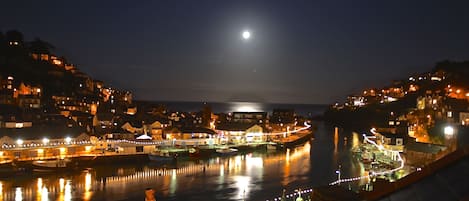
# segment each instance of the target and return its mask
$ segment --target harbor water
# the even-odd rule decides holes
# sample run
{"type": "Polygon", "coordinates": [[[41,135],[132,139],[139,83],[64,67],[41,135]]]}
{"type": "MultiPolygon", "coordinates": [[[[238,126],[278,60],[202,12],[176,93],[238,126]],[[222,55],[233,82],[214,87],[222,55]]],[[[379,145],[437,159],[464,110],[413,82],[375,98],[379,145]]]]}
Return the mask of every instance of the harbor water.
{"type": "Polygon", "coordinates": [[[350,149],[360,142],[359,135],[348,131],[340,130],[336,132],[334,128],[323,123],[319,123],[314,139],[294,148],[279,151],[269,150],[249,152],[231,156],[181,160],[174,164],[157,164],[150,162],[138,164],[128,164],[124,163],[92,167],[68,172],[47,174],[29,174],[20,176],[0,178],[0,200],[133,200],[144,200],[144,190],[149,187],[155,189],[157,200],[268,200],[280,195],[285,188],[288,193],[300,188],[304,189],[317,186],[324,186],[337,179],[336,171],[341,164],[342,178],[360,175],[364,169],[351,155],[350,149]]]}

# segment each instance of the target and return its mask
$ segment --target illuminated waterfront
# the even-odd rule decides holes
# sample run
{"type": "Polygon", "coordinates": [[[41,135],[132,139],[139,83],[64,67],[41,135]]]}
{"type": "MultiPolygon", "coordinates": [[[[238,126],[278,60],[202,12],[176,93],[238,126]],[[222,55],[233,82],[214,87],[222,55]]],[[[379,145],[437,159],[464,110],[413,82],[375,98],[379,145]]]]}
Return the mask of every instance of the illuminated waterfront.
{"type": "Polygon", "coordinates": [[[192,200],[256,200],[262,200],[280,194],[284,187],[290,192],[295,189],[314,186],[327,185],[336,179],[335,171],[340,162],[344,178],[348,176],[356,176],[363,172],[363,167],[352,158],[349,149],[359,141],[358,136],[345,132],[334,133],[334,128],[320,124],[314,140],[294,149],[276,152],[270,151],[251,153],[229,157],[221,157],[200,161],[182,161],[175,167],[164,167],[155,164],[129,165],[101,167],[96,167],[81,171],[52,175],[42,175],[24,176],[13,179],[9,178],[1,179],[2,200],[136,200],[143,199],[143,192],[146,187],[155,187],[158,200],[187,200],[188,196],[192,200]],[[346,142],[343,137],[349,138],[346,142]]]}

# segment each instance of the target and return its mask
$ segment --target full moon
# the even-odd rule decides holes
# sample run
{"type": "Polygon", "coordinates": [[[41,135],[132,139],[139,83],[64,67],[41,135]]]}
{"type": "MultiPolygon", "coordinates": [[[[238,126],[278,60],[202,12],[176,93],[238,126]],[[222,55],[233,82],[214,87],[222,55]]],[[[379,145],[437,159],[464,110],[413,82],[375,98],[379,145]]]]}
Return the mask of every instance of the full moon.
{"type": "Polygon", "coordinates": [[[251,37],[251,33],[248,31],[243,31],[242,35],[243,39],[247,40],[248,39],[251,37]]]}

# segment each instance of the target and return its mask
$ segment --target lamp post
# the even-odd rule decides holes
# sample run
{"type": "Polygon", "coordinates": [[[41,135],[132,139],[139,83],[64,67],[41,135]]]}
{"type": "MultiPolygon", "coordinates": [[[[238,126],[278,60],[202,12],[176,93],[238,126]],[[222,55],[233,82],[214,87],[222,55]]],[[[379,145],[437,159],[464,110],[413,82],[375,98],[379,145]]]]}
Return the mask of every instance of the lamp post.
{"type": "Polygon", "coordinates": [[[455,138],[454,135],[456,132],[453,126],[449,125],[444,128],[445,141],[447,142],[446,144],[451,148],[456,148],[455,138]]]}
{"type": "Polygon", "coordinates": [[[337,170],[336,171],[338,183],[340,186],[341,180],[340,182],[341,178],[341,165],[339,165],[337,170]]]}

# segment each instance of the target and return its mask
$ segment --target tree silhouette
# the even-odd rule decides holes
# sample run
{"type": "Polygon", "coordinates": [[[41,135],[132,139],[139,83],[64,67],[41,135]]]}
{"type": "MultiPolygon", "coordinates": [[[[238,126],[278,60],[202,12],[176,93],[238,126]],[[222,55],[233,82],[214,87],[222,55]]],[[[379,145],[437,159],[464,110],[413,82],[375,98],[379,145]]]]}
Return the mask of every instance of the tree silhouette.
{"type": "Polygon", "coordinates": [[[41,38],[35,38],[34,40],[28,43],[29,50],[33,53],[44,54],[49,54],[51,50],[55,49],[55,47],[49,43],[40,39],[41,38]]]}
{"type": "Polygon", "coordinates": [[[21,45],[23,42],[23,34],[20,32],[16,30],[11,30],[6,32],[6,37],[7,41],[15,41],[20,43],[21,45]]]}

